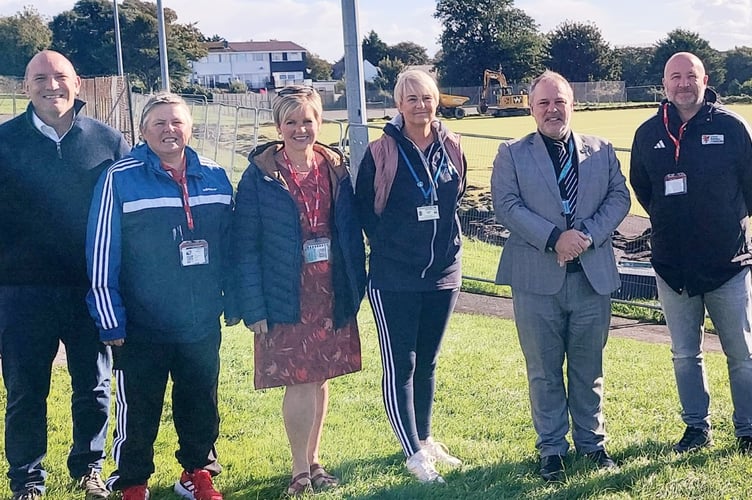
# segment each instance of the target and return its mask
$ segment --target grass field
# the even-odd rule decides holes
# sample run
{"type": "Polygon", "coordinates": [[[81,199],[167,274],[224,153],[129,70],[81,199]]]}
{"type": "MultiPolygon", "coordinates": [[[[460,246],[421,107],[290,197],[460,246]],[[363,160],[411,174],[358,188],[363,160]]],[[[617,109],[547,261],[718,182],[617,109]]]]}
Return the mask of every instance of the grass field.
{"type": "MultiPolygon", "coordinates": [[[[331,381],[331,406],[324,432],[321,460],[344,481],[341,488],[315,496],[322,499],[430,499],[445,500],[522,498],[529,499],[741,499],[749,497],[749,474],[752,458],[736,452],[731,421],[731,404],[723,355],[708,354],[706,358],[713,395],[712,408],[716,446],[691,455],[675,455],[670,448],[683,432],[668,346],[612,337],[606,349],[606,415],[610,440],[607,447],[620,465],[620,471],[601,473],[572,452],[567,459],[567,481],[559,484],[546,484],[537,476],[537,456],[534,446],[535,436],[531,423],[524,364],[512,321],[460,313],[453,316],[439,362],[433,433],[466,463],[459,471],[443,470],[448,483],[445,487],[418,485],[404,469],[404,458],[386,419],[380,395],[381,370],[374,324],[366,305],[360,316],[364,371],[331,381]]],[[[215,481],[228,500],[278,499],[289,480],[291,462],[281,419],[281,389],[253,391],[252,336],[240,326],[224,329],[219,397],[222,420],[218,450],[225,471],[215,481]]],[[[73,489],[64,464],[70,442],[69,383],[64,368],[54,370],[49,416],[50,426],[49,454],[45,462],[49,472],[47,500],[69,500],[83,497],[73,489]]],[[[177,443],[167,402],[156,447],[156,472],[151,480],[152,500],[177,500],[171,488],[180,470],[173,455],[177,443]]],[[[0,481],[0,498],[8,498],[7,481],[0,481]]],[[[107,474],[115,467],[109,456],[104,469],[107,474]]],[[[4,392],[0,391],[0,404],[5,405],[4,392]]]]}
{"type": "MultiPolygon", "coordinates": [[[[597,135],[605,138],[612,142],[615,147],[630,148],[635,130],[643,122],[655,114],[658,106],[654,108],[620,109],[609,109],[594,111],[577,111],[573,114],[572,127],[577,133],[597,135]]],[[[461,120],[449,119],[444,119],[444,123],[455,132],[466,134],[472,134],[491,135],[501,137],[520,137],[535,130],[535,123],[533,117],[509,117],[499,118],[475,115],[467,117],[461,120]]],[[[728,108],[744,117],[748,122],[752,123],[752,105],[730,105],[728,108]]]]}

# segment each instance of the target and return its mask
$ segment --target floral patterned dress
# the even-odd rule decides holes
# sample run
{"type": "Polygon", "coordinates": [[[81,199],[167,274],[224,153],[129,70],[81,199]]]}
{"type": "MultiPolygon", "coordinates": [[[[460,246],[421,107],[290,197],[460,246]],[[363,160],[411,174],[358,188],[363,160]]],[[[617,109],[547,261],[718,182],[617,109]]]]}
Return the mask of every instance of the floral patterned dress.
{"type": "MultiPolygon", "coordinates": [[[[301,276],[300,300],[301,322],[293,324],[285,323],[274,324],[266,335],[255,335],[255,388],[259,389],[322,381],[361,370],[361,350],[357,321],[353,317],[342,329],[335,329],[333,325],[334,297],[330,260],[303,264],[301,276]]],[[[301,190],[305,193],[307,199],[312,200],[316,194],[317,184],[315,175],[299,176],[300,188],[286,168],[280,166],[280,171],[298,207],[303,242],[318,237],[331,238],[331,190],[327,162],[322,162],[320,166],[320,212],[316,235],[312,231],[301,190]]]]}

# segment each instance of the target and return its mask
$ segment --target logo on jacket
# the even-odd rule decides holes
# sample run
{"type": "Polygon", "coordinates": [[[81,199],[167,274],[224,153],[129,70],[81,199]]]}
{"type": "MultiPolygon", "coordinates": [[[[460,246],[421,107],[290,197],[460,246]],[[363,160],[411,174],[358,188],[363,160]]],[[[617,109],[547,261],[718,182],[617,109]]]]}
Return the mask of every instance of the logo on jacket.
{"type": "Polygon", "coordinates": [[[215,187],[205,187],[201,190],[204,192],[215,192],[219,189],[215,187]]]}
{"type": "Polygon", "coordinates": [[[724,144],[724,134],[705,134],[701,136],[701,141],[702,145],[719,145],[724,144]]]}
{"type": "Polygon", "coordinates": [[[662,149],[667,148],[662,140],[660,140],[655,144],[654,149],[662,149]]]}

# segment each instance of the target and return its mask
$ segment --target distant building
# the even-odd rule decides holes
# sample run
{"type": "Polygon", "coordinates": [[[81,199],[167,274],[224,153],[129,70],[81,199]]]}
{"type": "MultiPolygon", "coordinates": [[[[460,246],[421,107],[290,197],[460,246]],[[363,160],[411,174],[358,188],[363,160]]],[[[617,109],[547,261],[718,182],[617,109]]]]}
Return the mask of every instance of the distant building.
{"type": "MultiPolygon", "coordinates": [[[[369,82],[373,82],[380,74],[379,68],[375,66],[367,60],[363,60],[363,67],[364,81],[369,82]]],[[[345,72],[345,67],[344,58],[342,58],[333,65],[332,69],[332,73],[334,80],[339,80],[344,78],[345,72]]]]}
{"type": "Polygon", "coordinates": [[[306,56],[306,49],[290,41],[269,40],[269,41],[231,42],[209,42],[205,44],[209,52],[207,56],[191,63],[192,69],[191,81],[207,87],[223,86],[236,81],[244,82],[250,89],[276,88],[295,83],[301,83],[308,78],[306,56]]]}

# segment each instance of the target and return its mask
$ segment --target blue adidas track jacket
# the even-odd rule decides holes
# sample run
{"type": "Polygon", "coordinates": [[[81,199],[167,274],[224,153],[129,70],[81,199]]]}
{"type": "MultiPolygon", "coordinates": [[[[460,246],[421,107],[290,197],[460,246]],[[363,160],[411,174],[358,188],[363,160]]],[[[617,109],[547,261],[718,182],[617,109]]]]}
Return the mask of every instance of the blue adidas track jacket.
{"type": "Polygon", "coordinates": [[[86,253],[88,271],[92,286],[87,298],[87,303],[99,329],[101,341],[126,338],[131,341],[162,343],[179,343],[194,342],[218,330],[219,317],[223,310],[223,291],[228,275],[226,267],[232,208],[232,187],[224,170],[212,161],[198,156],[192,149],[186,148],[186,172],[191,210],[195,224],[194,231],[189,231],[180,187],[161,166],[159,159],[146,145],[139,145],[126,157],[110,166],[102,175],[95,189],[88,221],[86,253]],[[209,262],[203,265],[181,266],[179,244],[189,240],[204,240],[208,243],[209,262]]]}

